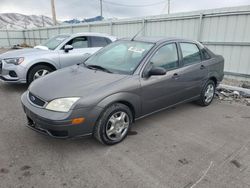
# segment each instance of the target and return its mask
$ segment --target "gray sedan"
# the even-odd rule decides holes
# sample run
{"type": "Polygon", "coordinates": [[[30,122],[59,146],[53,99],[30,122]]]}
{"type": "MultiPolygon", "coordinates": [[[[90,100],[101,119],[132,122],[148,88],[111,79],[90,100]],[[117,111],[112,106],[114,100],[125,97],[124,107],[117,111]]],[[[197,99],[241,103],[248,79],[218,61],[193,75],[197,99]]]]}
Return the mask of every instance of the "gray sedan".
{"type": "Polygon", "coordinates": [[[26,83],[30,84],[32,81],[58,69],[73,65],[82,62],[83,54],[92,54],[94,53],[103,47],[116,40],[116,38],[112,36],[107,35],[98,33],[80,33],[71,35],[67,34],[62,34],[54,37],[50,39],[43,44],[32,49],[25,49],[10,51],[0,55],[0,79],[5,82],[12,83],[26,83]]]}
{"type": "Polygon", "coordinates": [[[117,41],[109,45],[96,53],[80,65],[62,69],[35,81],[30,86],[27,92],[22,95],[22,104],[28,120],[28,127],[38,132],[58,138],[66,138],[93,135],[102,143],[110,145],[121,142],[126,137],[131,126],[134,121],[159,111],[181,103],[195,101],[202,106],[206,106],[210,104],[214,98],[215,88],[223,78],[224,60],[222,56],[215,54],[198,42],[186,40],[167,38],[155,38],[143,37],[135,39],[126,39],[117,41]]]}

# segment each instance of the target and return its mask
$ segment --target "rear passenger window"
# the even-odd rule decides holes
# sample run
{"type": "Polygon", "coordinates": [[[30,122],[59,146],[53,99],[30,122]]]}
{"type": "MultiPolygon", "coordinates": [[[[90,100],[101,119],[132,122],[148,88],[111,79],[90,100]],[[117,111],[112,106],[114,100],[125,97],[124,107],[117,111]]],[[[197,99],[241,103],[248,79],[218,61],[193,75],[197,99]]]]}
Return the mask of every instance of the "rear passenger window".
{"type": "Polygon", "coordinates": [[[183,64],[185,65],[194,64],[192,63],[197,63],[201,62],[201,56],[200,51],[196,44],[188,43],[180,43],[181,51],[182,49],[183,60],[183,64]]]}
{"type": "Polygon", "coordinates": [[[151,63],[155,66],[161,67],[167,69],[165,70],[170,70],[178,67],[178,59],[177,48],[175,43],[171,43],[173,44],[168,44],[160,48],[154,55],[151,60],[151,63]]]}
{"type": "Polygon", "coordinates": [[[103,47],[109,44],[110,43],[112,42],[104,37],[91,37],[92,47],[103,47]]]}

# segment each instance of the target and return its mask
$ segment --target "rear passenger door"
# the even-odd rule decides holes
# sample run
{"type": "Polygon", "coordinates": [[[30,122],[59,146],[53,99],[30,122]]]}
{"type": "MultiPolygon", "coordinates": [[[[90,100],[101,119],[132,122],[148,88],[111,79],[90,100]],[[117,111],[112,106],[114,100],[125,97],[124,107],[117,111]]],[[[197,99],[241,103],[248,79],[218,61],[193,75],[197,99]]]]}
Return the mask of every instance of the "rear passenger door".
{"type": "Polygon", "coordinates": [[[178,77],[176,80],[176,84],[182,85],[183,87],[181,91],[180,89],[181,94],[177,96],[180,96],[179,100],[182,101],[190,99],[199,96],[201,91],[202,86],[207,77],[207,71],[208,73],[206,66],[203,64],[200,50],[197,44],[189,42],[179,42],[178,46],[181,54],[181,67],[178,72],[178,77]]]}
{"type": "Polygon", "coordinates": [[[104,47],[111,43],[112,41],[109,39],[105,37],[95,36],[91,36],[89,37],[90,41],[90,46],[92,50],[96,52],[97,51],[103,47],[104,47]]]}

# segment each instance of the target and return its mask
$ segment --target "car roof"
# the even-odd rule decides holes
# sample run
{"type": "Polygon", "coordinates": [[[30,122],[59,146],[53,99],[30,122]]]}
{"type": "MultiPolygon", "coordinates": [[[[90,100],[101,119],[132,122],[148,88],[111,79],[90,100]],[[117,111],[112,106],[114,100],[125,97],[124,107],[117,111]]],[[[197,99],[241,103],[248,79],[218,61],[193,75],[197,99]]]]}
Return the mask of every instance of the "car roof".
{"type": "Polygon", "coordinates": [[[102,33],[87,32],[82,32],[80,33],[71,34],[71,37],[84,36],[82,35],[89,36],[94,36],[109,37],[115,37],[108,34],[102,33]]]}
{"type": "MultiPolygon", "coordinates": [[[[148,36],[140,36],[142,37],[137,37],[133,40],[136,41],[142,42],[157,43],[161,43],[173,41],[177,41],[188,42],[198,43],[197,41],[193,40],[180,38],[174,37],[167,37],[161,36],[157,37],[156,35],[156,37],[148,36]]],[[[122,40],[131,40],[131,38],[125,38],[122,40]]]]}
{"type": "Polygon", "coordinates": [[[67,35],[71,37],[71,38],[85,36],[93,36],[102,37],[106,37],[112,40],[113,41],[117,40],[117,37],[107,34],[103,33],[86,32],[85,32],[80,32],[82,33],[73,33],[75,34],[66,33],[58,34],[61,35],[67,35]]]}

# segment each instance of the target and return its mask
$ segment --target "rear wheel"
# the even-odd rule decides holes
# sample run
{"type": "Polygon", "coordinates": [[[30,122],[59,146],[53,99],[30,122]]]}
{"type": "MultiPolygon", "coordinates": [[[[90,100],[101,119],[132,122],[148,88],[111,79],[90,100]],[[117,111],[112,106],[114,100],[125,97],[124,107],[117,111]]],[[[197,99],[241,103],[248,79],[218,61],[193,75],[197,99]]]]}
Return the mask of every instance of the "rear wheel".
{"type": "Polygon", "coordinates": [[[204,106],[208,106],[213,100],[215,93],[215,85],[214,81],[210,80],[208,80],[204,86],[201,93],[200,98],[197,102],[199,105],[204,106]]]}
{"type": "Polygon", "coordinates": [[[125,139],[128,133],[128,131],[132,123],[132,114],[130,110],[126,105],[119,103],[115,103],[106,109],[97,122],[94,133],[95,138],[102,143],[108,145],[113,145],[118,143],[125,139]]]}
{"type": "Polygon", "coordinates": [[[29,71],[28,78],[28,84],[29,84],[33,81],[46,75],[53,71],[54,70],[50,67],[45,65],[38,65],[34,67],[29,71]]]}

